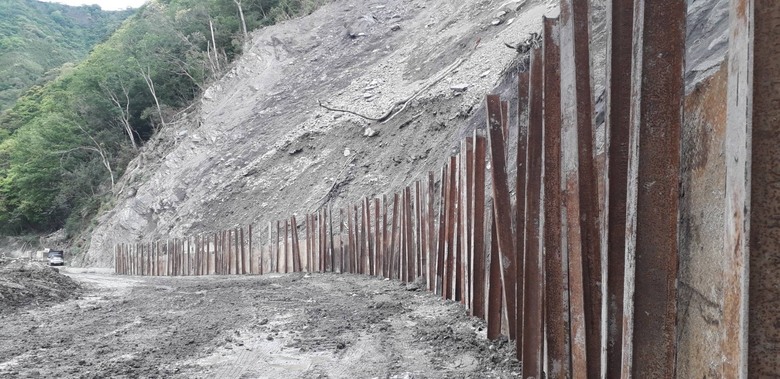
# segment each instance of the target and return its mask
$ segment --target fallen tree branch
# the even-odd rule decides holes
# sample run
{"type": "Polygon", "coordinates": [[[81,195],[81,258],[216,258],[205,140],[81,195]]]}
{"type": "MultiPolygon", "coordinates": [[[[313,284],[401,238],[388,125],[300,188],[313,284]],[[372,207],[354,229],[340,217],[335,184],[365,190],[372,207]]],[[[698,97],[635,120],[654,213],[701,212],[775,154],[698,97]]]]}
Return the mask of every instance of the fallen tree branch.
{"type": "Polygon", "coordinates": [[[461,65],[466,60],[463,58],[459,58],[433,80],[427,84],[410,96],[393,104],[387,112],[378,118],[368,116],[349,110],[336,108],[324,105],[322,101],[318,101],[319,106],[329,111],[345,113],[351,114],[367,120],[382,123],[389,121],[396,115],[404,110],[410,102],[422,93],[443,79],[447,75],[461,65]]]}
{"type": "Polygon", "coordinates": [[[340,184],[344,183],[344,181],[339,181],[338,179],[350,165],[356,161],[357,157],[354,157],[350,160],[346,160],[345,164],[339,174],[335,177],[334,182],[327,192],[321,199],[316,202],[319,204],[316,209],[317,211],[321,209],[330,199],[335,188],[340,184]]]}

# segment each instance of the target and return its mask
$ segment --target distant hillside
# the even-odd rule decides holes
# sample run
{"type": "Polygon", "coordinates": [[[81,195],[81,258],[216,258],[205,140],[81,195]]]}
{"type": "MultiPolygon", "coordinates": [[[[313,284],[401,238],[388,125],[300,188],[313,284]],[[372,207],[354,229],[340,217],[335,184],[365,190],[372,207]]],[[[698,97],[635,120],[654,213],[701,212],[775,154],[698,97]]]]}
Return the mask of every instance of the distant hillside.
{"type": "Polygon", "coordinates": [[[0,4],[0,112],[10,107],[19,96],[32,86],[57,76],[58,68],[67,62],[74,62],[83,59],[94,46],[107,38],[133,11],[103,11],[97,5],[75,7],[52,3],[46,3],[33,0],[2,0],[0,4]]]}
{"type": "MultiPolygon", "coordinates": [[[[45,76],[53,79],[33,86],[18,97],[12,105],[0,113],[0,235],[50,232],[64,227],[68,237],[85,230],[102,207],[110,205],[115,195],[125,188],[116,186],[130,160],[142,153],[143,144],[159,130],[175,130],[180,112],[189,109],[205,87],[232,70],[231,61],[240,56],[254,29],[310,13],[328,0],[151,0],[128,17],[105,41],[94,46],[88,56],[73,65],[64,65],[45,76]]],[[[36,9],[48,9],[49,4],[1,0],[0,12],[5,20],[26,19],[17,29],[29,33],[30,37],[9,38],[16,47],[25,46],[39,56],[51,59],[60,54],[45,45],[56,40],[34,21],[36,9]]],[[[19,52],[16,58],[7,58],[3,65],[10,66],[25,60],[32,66],[33,59],[19,52]]],[[[100,12],[95,8],[82,8],[84,16],[74,20],[97,19],[100,12]]],[[[101,32],[97,29],[91,38],[99,42],[101,32]]],[[[76,47],[63,49],[71,54],[76,47]]]]}

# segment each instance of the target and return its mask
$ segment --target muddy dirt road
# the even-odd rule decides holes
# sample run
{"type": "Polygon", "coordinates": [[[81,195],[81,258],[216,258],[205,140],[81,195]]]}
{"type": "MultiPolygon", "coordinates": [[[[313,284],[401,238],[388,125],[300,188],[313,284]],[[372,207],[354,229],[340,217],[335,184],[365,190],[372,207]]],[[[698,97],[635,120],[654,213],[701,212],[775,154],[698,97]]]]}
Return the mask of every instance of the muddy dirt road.
{"type": "Polygon", "coordinates": [[[359,276],[331,274],[297,274],[256,277],[162,278],[121,277],[106,273],[70,269],[64,271],[83,286],[83,292],[75,299],[51,305],[32,305],[0,313],[0,378],[51,377],[94,378],[114,377],[245,378],[381,378],[514,377],[520,370],[510,343],[486,341],[484,323],[468,316],[458,304],[443,301],[427,292],[411,290],[397,282],[359,276]]]}

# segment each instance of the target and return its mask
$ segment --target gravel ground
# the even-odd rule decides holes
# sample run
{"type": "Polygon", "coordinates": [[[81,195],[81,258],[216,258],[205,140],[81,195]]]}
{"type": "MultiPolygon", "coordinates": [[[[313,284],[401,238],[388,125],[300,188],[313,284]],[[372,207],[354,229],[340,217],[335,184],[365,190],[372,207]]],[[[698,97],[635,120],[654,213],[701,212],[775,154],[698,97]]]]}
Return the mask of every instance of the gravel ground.
{"type": "Polygon", "coordinates": [[[67,269],[66,273],[85,289],[73,299],[47,305],[26,305],[0,314],[0,378],[48,377],[71,378],[139,377],[222,378],[274,378],[291,377],[314,378],[378,378],[515,377],[521,370],[512,345],[502,341],[488,341],[485,337],[485,323],[469,316],[459,304],[442,300],[429,293],[411,290],[397,282],[361,276],[332,274],[170,278],[124,277],[94,271],[67,269]]]}

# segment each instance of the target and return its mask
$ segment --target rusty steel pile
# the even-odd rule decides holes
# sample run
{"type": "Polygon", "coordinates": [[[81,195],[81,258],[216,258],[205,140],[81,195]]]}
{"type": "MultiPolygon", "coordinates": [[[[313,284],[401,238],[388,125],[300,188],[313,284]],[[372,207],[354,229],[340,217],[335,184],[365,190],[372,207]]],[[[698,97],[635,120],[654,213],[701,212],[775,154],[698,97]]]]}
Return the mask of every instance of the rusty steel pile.
{"type": "MultiPolygon", "coordinates": [[[[244,228],[191,238],[116,247],[116,273],[134,275],[258,274],[293,271],[355,273],[413,282],[422,281],[429,291],[464,304],[472,315],[487,320],[489,339],[505,335],[515,340],[524,378],[605,377],[667,378],[677,376],[678,294],[681,157],[681,135],[683,123],[686,1],[611,0],[609,8],[606,126],[607,147],[604,160],[595,156],[590,69],[588,1],[561,0],[559,18],[544,18],[542,47],[530,50],[530,70],[520,73],[516,162],[508,161],[510,128],[507,103],[494,95],[487,96],[487,123],[462,142],[460,154],[449,159],[436,180],[433,173],[392,195],[362,201],[334,212],[329,205],[305,217],[300,233],[296,217],[268,224],[268,242],[254,248],[252,225],[244,235],[244,228]]],[[[780,135],[775,127],[780,117],[778,75],[780,1],[732,0],[727,86],[720,111],[724,113],[726,180],[723,262],[725,288],[721,346],[714,348],[720,365],[713,370],[724,378],[780,374],[777,333],[780,279],[777,248],[780,237],[777,215],[780,135]]]]}

